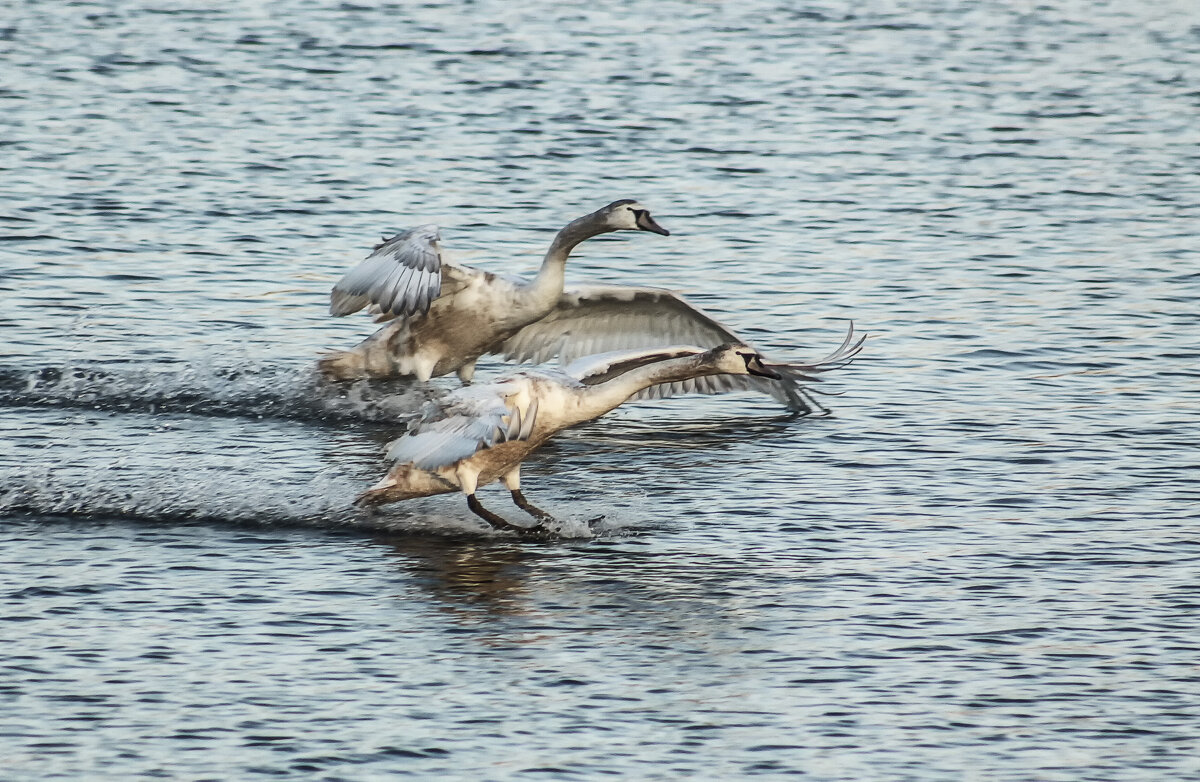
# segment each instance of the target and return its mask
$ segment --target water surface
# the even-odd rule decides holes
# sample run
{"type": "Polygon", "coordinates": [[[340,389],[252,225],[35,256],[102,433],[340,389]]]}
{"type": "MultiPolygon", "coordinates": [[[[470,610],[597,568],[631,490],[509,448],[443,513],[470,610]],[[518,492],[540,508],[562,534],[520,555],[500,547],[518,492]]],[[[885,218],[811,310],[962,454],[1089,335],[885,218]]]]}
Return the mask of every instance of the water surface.
{"type": "MultiPolygon", "coordinates": [[[[466,778],[730,778],[791,775],[824,780],[1157,780],[1198,774],[1197,472],[1200,278],[1194,233],[1200,208],[1200,39],[1191,2],[902,3],[563,5],[287,3],[212,7],[132,3],[13,3],[0,30],[0,430],[0,746],[15,777],[47,779],[466,778]],[[328,287],[384,233],[435,221],[456,258],[497,270],[530,273],[558,226],[623,196],[641,199],[673,236],[619,234],[587,243],[569,265],[569,280],[650,284],[678,289],[776,358],[815,358],[837,345],[848,318],[872,335],[861,361],[829,378],[833,417],[791,419],[768,398],[683,399],[630,407],[556,439],[526,465],[526,494],[564,519],[576,537],[537,544],[487,532],[455,497],[428,498],[366,518],[348,501],[381,474],[381,448],[427,391],[388,387],[330,397],[311,378],[312,357],[368,335],[366,318],[327,319],[328,287]],[[579,523],[603,514],[595,536],[579,523]]],[[[510,512],[499,489],[483,499],[510,512]]]]}

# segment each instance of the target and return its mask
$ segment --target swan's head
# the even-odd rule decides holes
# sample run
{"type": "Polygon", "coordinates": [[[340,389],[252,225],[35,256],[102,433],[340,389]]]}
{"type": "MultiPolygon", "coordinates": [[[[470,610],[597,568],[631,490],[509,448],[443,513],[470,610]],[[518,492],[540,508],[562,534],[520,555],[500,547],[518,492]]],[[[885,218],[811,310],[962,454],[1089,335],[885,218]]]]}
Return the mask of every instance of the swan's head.
{"type": "Polygon", "coordinates": [[[651,216],[647,209],[634,200],[625,199],[613,202],[599,211],[610,230],[636,230],[647,231],[666,236],[670,235],[668,231],[660,226],[651,216]]]}
{"type": "Polygon", "coordinates": [[[779,380],[781,375],[765,365],[760,354],[755,350],[745,345],[735,344],[727,344],[714,349],[709,352],[709,359],[714,367],[723,373],[730,374],[750,375],[779,380]]]}

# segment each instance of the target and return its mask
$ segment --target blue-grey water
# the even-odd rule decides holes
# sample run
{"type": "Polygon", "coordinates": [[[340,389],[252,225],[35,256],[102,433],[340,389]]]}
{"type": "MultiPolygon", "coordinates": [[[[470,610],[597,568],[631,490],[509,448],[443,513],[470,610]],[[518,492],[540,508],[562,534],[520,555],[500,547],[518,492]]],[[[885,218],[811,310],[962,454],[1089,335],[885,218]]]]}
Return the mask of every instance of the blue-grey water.
{"type": "MultiPolygon", "coordinates": [[[[0,777],[34,779],[709,779],[791,775],[816,780],[1161,780],[1200,775],[1200,393],[1200,19],[1193,0],[640,3],[25,2],[0,3],[0,777]],[[348,502],[382,474],[381,449],[422,393],[389,387],[331,397],[311,379],[312,358],[371,333],[367,317],[327,318],[328,287],[384,233],[435,221],[456,258],[496,270],[529,273],[562,223],[624,196],[641,199],[673,236],[619,234],[586,243],[568,268],[568,280],[667,285],[719,315],[774,358],[815,358],[837,345],[848,318],[871,335],[861,360],[829,377],[831,417],[790,420],[770,399],[742,396],[635,405],[558,438],[526,464],[526,494],[567,521],[571,536],[541,544],[487,532],[454,495],[399,505],[368,519],[348,502]],[[604,515],[593,536],[579,520],[604,515]]],[[[501,489],[487,490],[485,503],[513,514],[501,489]]]]}

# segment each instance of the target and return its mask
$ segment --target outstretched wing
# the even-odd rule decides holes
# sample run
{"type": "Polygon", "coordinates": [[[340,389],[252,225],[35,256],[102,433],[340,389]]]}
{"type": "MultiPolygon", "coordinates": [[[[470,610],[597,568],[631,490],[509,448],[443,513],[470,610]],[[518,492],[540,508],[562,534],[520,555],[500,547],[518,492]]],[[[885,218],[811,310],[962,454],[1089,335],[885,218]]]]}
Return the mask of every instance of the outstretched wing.
{"type": "Polygon", "coordinates": [[[432,301],[439,296],[442,286],[442,262],[439,231],[435,225],[423,225],[398,234],[375,247],[371,255],[345,275],[334,287],[331,294],[330,314],[343,317],[367,306],[382,319],[411,316],[427,312],[432,301]]]}
{"type": "Polygon", "coordinates": [[[819,411],[823,413],[829,412],[813,395],[823,393],[809,386],[821,382],[820,374],[846,366],[861,352],[866,336],[857,337],[851,322],[846,335],[840,346],[827,356],[811,363],[773,363],[765,360],[764,366],[780,375],[779,379],[750,375],[723,374],[700,377],[678,382],[652,386],[634,395],[631,399],[660,399],[687,393],[714,394],[741,391],[753,391],[771,395],[794,413],[806,415],[819,411]]]}
{"type": "MultiPolygon", "coordinates": [[[[709,349],[726,343],[749,344],[720,322],[671,291],[657,288],[626,286],[589,286],[564,291],[555,308],[546,317],[526,326],[502,344],[498,352],[515,361],[544,362],[557,355],[562,363],[579,362],[568,367],[568,373],[581,380],[581,373],[609,371],[601,365],[611,357],[597,356],[599,364],[591,369],[592,355],[619,351],[642,350],[648,357],[667,346],[689,345],[709,349]]],[[[718,393],[749,390],[770,394],[794,412],[805,414],[824,409],[815,399],[807,384],[818,382],[814,374],[846,365],[861,349],[862,339],[855,342],[852,323],[844,343],[832,355],[812,364],[766,364],[782,376],[781,380],[747,375],[716,375],[651,387],[632,397],[636,399],[662,398],[685,393],[718,393]]],[[[648,358],[641,363],[662,359],[648,358]]]]}
{"type": "Polygon", "coordinates": [[[544,318],[526,326],[502,344],[497,352],[516,361],[544,362],[558,354],[562,363],[568,363],[581,357],[613,351],[676,345],[695,345],[709,349],[722,344],[744,342],[725,326],[669,290],[647,287],[596,285],[565,290],[554,309],[544,318]]]}
{"type": "Polygon", "coordinates": [[[462,388],[443,399],[427,403],[422,416],[412,423],[408,433],[389,444],[386,458],[397,463],[410,463],[421,469],[434,470],[470,457],[479,450],[504,442],[529,439],[537,414],[536,397],[524,414],[514,406],[510,407],[507,401],[512,389],[510,384],[502,383],[462,388]]]}
{"type": "MultiPolygon", "coordinates": [[[[813,396],[819,392],[808,387],[821,381],[820,374],[845,366],[861,351],[865,337],[857,338],[852,322],[841,345],[829,355],[815,362],[795,364],[764,362],[764,366],[778,374],[778,379],[752,375],[716,374],[652,386],[633,395],[631,399],[659,399],[687,393],[713,394],[741,391],[755,391],[771,395],[797,414],[808,414],[818,410],[828,412],[813,396]]],[[[595,385],[646,365],[684,356],[704,353],[703,349],[692,346],[674,346],[630,351],[618,351],[577,359],[565,368],[566,373],[585,385],[595,385]]]]}

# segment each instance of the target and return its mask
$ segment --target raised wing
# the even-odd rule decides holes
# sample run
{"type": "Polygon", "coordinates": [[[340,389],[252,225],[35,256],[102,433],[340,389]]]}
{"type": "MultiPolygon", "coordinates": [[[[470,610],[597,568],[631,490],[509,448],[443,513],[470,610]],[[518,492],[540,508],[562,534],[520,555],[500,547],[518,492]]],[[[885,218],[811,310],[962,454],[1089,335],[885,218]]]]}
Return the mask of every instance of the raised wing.
{"type": "Polygon", "coordinates": [[[421,416],[410,425],[409,432],[388,445],[387,458],[395,463],[410,463],[421,469],[434,470],[470,457],[479,450],[504,442],[529,439],[537,414],[536,396],[523,415],[518,408],[509,406],[506,401],[512,389],[503,383],[467,387],[452,393],[445,399],[427,403],[421,416]]]}
{"type": "Polygon", "coordinates": [[[516,361],[543,362],[557,355],[564,364],[585,356],[613,351],[679,345],[694,345],[709,348],[727,343],[744,342],[725,326],[669,290],[645,287],[596,285],[565,290],[554,309],[544,318],[526,326],[502,344],[497,352],[516,361]]]}
{"type": "Polygon", "coordinates": [[[375,247],[371,255],[345,275],[332,289],[330,311],[333,316],[344,316],[368,307],[383,320],[395,317],[407,317],[427,312],[432,301],[438,297],[442,288],[442,262],[439,231],[435,225],[423,225],[398,234],[375,247]]]}
{"type": "Polygon", "coordinates": [[[631,399],[659,399],[687,393],[714,394],[741,391],[752,391],[769,394],[795,413],[804,416],[815,412],[829,413],[828,409],[818,402],[814,395],[824,393],[809,386],[821,382],[820,374],[848,365],[861,350],[866,337],[857,337],[854,327],[851,322],[846,335],[840,346],[826,357],[811,363],[780,363],[764,362],[764,366],[776,372],[782,377],[778,380],[759,376],[722,374],[695,378],[684,381],[652,386],[634,395],[631,399]]]}

